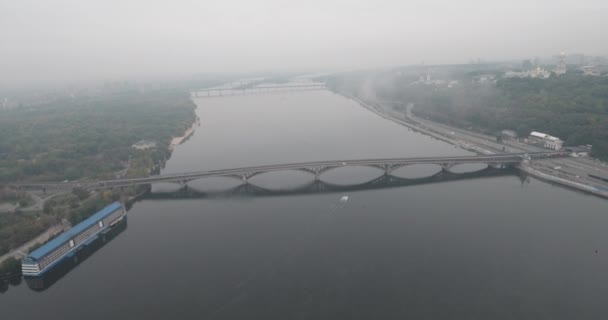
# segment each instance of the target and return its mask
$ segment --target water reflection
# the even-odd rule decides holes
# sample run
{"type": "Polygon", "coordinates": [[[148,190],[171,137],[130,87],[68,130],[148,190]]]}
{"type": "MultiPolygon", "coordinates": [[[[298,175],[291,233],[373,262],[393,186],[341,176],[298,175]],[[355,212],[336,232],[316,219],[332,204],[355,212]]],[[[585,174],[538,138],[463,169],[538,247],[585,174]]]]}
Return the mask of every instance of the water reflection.
{"type": "Polygon", "coordinates": [[[196,190],[202,192],[214,193],[215,192],[224,192],[235,188],[242,184],[242,181],[233,177],[208,177],[195,180],[188,182],[188,187],[196,190]]]}
{"type": "Polygon", "coordinates": [[[4,278],[0,278],[0,294],[7,292],[9,288],[9,286],[16,286],[20,285],[22,281],[22,277],[19,275],[14,275],[4,278]]]}
{"type": "Polygon", "coordinates": [[[364,185],[383,177],[384,175],[384,171],[380,169],[366,166],[347,166],[330,169],[322,174],[320,179],[326,184],[336,186],[359,185],[364,185]]]}
{"type": "Polygon", "coordinates": [[[441,172],[443,169],[440,165],[428,164],[413,164],[396,169],[392,171],[391,175],[401,178],[408,179],[416,179],[433,176],[441,172]]]}
{"type": "Polygon", "coordinates": [[[434,175],[416,179],[404,178],[388,175],[383,175],[369,182],[351,185],[343,185],[328,183],[322,180],[317,180],[305,185],[301,185],[290,189],[272,189],[250,184],[245,184],[239,185],[231,189],[227,189],[222,191],[204,192],[193,188],[183,188],[175,192],[151,192],[143,198],[150,199],[171,199],[194,198],[235,196],[269,196],[290,195],[324,193],[336,193],[350,191],[357,191],[410,186],[445,182],[469,179],[477,179],[500,176],[512,175],[516,175],[518,171],[512,168],[497,169],[490,167],[478,171],[463,173],[454,173],[447,171],[442,171],[434,175]]]}
{"type": "Polygon", "coordinates": [[[463,164],[459,164],[452,166],[449,170],[450,172],[458,174],[467,173],[482,170],[488,167],[488,165],[483,163],[465,163],[463,164]]]}
{"type": "Polygon", "coordinates": [[[110,231],[79,251],[78,251],[73,259],[67,259],[52,269],[47,272],[42,276],[38,277],[24,277],[25,281],[29,288],[35,291],[44,291],[50,287],[62,278],[68,273],[75,268],[82,262],[86,260],[96,252],[102,248],[127,229],[127,217],[125,216],[123,220],[116,224],[110,231]]]}
{"type": "Polygon", "coordinates": [[[249,184],[251,184],[267,190],[289,190],[302,188],[314,182],[314,175],[310,173],[301,171],[291,170],[284,170],[282,171],[276,171],[259,174],[253,177],[248,180],[249,184]]]}

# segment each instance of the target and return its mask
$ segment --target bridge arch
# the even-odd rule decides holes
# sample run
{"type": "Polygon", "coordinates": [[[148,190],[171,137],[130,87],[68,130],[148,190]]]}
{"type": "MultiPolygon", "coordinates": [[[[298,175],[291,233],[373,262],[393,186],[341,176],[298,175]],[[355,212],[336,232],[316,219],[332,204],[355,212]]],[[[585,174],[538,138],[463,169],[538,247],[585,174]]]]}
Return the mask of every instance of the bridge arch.
{"type": "Polygon", "coordinates": [[[319,173],[318,180],[328,184],[329,185],[361,185],[375,180],[387,174],[386,173],[383,167],[372,165],[342,165],[340,166],[333,166],[322,169],[319,173]],[[331,174],[338,175],[338,180],[344,180],[345,176],[350,170],[351,174],[346,176],[346,180],[351,180],[350,182],[340,183],[335,181],[336,177],[332,179],[331,174]],[[353,179],[353,176],[363,177],[361,178],[357,178],[353,179]],[[346,173],[342,173],[339,171],[346,171],[346,173]]]}
{"type": "Polygon", "coordinates": [[[478,163],[470,163],[454,164],[444,170],[448,171],[454,174],[460,174],[476,172],[481,171],[487,169],[490,165],[486,163],[480,162],[478,163]]]}
{"type": "Polygon", "coordinates": [[[297,168],[293,169],[279,169],[273,170],[259,171],[244,175],[247,181],[254,177],[265,174],[269,173],[278,172],[290,172],[288,171],[297,172],[302,172],[310,174],[314,176],[318,173],[318,172],[311,168],[297,168]]]}
{"type": "Polygon", "coordinates": [[[253,185],[261,187],[270,190],[296,189],[309,184],[315,181],[315,174],[308,169],[305,168],[301,169],[277,170],[261,172],[251,175],[247,179],[247,183],[253,185]]]}
{"type": "Polygon", "coordinates": [[[399,179],[414,180],[428,178],[441,173],[445,168],[439,164],[408,164],[406,165],[401,165],[397,166],[390,171],[391,176],[399,179]]]}
{"type": "Polygon", "coordinates": [[[234,175],[228,175],[224,176],[220,176],[202,177],[194,179],[189,180],[187,184],[189,188],[191,188],[199,192],[210,193],[222,193],[239,187],[244,184],[244,183],[241,177],[234,175]]]}
{"type": "Polygon", "coordinates": [[[399,158],[344,160],[315,161],[311,162],[290,163],[234,168],[219,169],[215,170],[184,173],[160,175],[141,178],[134,178],[96,181],[60,183],[39,182],[35,183],[13,183],[8,185],[12,187],[35,188],[48,188],[52,186],[61,189],[70,189],[80,186],[89,189],[103,189],[139,185],[147,185],[160,182],[175,182],[182,183],[206,177],[219,176],[238,177],[245,182],[251,177],[259,173],[281,170],[298,170],[315,174],[315,180],[319,180],[321,175],[341,167],[367,167],[374,168],[388,174],[404,166],[415,164],[438,164],[447,169],[454,165],[462,163],[485,163],[495,166],[512,166],[518,164],[524,159],[528,161],[550,157],[566,157],[567,153],[551,151],[553,152],[541,152],[485,155],[471,156],[429,157],[409,158],[399,158]]]}

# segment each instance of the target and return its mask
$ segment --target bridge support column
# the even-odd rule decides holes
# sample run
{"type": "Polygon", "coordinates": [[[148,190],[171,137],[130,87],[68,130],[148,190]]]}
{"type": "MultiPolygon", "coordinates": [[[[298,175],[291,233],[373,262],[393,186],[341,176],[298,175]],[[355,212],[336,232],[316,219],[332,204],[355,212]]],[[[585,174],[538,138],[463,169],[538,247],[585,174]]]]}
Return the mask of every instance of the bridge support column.
{"type": "Polygon", "coordinates": [[[313,168],[312,171],[314,174],[314,181],[319,181],[321,173],[321,169],[319,168],[313,168]]]}
{"type": "Polygon", "coordinates": [[[382,166],[385,175],[389,176],[396,167],[395,165],[387,164],[386,164],[382,166]]]}
{"type": "Polygon", "coordinates": [[[442,172],[450,172],[450,168],[455,164],[449,163],[442,163],[441,166],[442,168],[442,172]]]}

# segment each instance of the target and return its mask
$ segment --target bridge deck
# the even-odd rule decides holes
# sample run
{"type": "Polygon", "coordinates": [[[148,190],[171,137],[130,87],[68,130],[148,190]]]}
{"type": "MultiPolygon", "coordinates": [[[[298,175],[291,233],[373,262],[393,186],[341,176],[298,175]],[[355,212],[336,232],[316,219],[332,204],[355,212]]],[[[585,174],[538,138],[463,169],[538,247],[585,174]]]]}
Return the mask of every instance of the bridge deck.
{"type": "Polygon", "coordinates": [[[534,153],[520,153],[468,156],[434,157],[368,159],[319,161],[279,164],[233,168],[183,173],[167,174],[141,178],[78,182],[62,183],[34,183],[12,184],[18,187],[35,187],[44,188],[61,187],[65,188],[72,187],[99,188],[148,184],[158,182],[183,182],[204,177],[219,176],[239,176],[245,180],[256,174],[273,171],[290,170],[300,170],[318,174],[333,168],[348,166],[368,166],[383,169],[388,171],[402,166],[414,164],[436,164],[446,167],[458,164],[467,163],[508,164],[520,163],[526,155],[532,159],[568,155],[563,152],[538,152],[534,153]]]}
{"type": "Polygon", "coordinates": [[[309,88],[316,88],[323,89],[327,87],[323,84],[304,84],[300,85],[266,86],[242,87],[215,88],[209,88],[196,90],[196,92],[209,92],[226,91],[230,91],[235,90],[233,91],[252,90],[259,90],[282,89],[286,89],[309,88]]]}
{"type": "Polygon", "coordinates": [[[279,93],[299,91],[326,90],[325,84],[307,84],[305,85],[295,85],[273,86],[238,87],[218,88],[210,88],[197,90],[192,92],[192,95],[197,98],[215,97],[236,96],[258,94],[264,94],[279,93]]]}

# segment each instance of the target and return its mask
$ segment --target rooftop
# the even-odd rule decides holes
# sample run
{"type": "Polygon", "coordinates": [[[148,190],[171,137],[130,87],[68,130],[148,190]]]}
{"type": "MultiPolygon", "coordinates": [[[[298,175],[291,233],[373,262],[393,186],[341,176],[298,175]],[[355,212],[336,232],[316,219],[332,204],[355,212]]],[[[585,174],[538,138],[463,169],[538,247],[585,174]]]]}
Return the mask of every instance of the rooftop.
{"type": "Polygon", "coordinates": [[[539,138],[543,138],[543,139],[547,137],[548,135],[546,134],[534,131],[530,133],[530,136],[538,137],[539,138]]]}
{"type": "Polygon", "coordinates": [[[115,211],[122,206],[120,202],[114,202],[78,224],[40,247],[29,254],[28,257],[38,260],[54,250],[54,249],[68,241],[76,236],[80,233],[115,211]]]}

